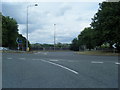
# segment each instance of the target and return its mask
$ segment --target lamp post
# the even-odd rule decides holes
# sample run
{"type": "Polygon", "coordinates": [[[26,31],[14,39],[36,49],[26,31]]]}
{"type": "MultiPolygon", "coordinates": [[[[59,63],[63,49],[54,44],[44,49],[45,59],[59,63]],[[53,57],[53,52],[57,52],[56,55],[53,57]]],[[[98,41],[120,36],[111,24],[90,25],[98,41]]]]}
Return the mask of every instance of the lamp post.
{"type": "Polygon", "coordinates": [[[56,28],[56,24],[54,24],[54,51],[55,51],[56,39],[56,30],[55,32],[56,28]]]}
{"type": "Polygon", "coordinates": [[[27,13],[26,26],[26,30],[27,28],[26,33],[26,51],[29,51],[28,42],[28,11],[29,7],[38,6],[38,4],[33,4],[35,5],[28,5],[27,8],[27,13]]]}

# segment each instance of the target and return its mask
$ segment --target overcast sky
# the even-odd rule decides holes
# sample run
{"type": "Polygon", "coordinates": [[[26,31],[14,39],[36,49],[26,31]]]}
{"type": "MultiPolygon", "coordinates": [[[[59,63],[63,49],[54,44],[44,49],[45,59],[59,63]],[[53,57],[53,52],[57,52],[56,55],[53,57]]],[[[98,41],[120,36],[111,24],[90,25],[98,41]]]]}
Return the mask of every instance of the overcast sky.
{"type": "MultiPolygon", "coordinates": [[[[56,24],[56,42],[67,43],[71,43],[72,40],[80,34],[80,33],[85,27],[89,27],[92,20],[91,20],[97,11],[99,7],[99,3],[101,2],[37,2],[38,6],[29,7],[29,12],[28,16],[29,24],[29,41],[32,43],[47,43],[52,44],[54,39],[54,24],[56,24]]],[[[2,5],[2,11],[3,15],[12,17],[17,20],[19,27],[19,33],[26,37],[26,7],[29,5],[33,5],[36,3],[30,2],[3,2],[2,5]]]]}

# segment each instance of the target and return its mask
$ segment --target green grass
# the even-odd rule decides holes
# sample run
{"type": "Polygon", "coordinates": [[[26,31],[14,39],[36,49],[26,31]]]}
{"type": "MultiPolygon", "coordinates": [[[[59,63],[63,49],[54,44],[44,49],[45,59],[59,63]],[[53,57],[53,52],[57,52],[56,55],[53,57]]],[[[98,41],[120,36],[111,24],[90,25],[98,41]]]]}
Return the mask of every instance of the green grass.
{"type": "MultiPolygon", "coordinates": [[[[116,56],[120,55],[120,54],[112,52],[102,51],[77,51],[79,52],[75,52],[75,53],[83,55],[97,55],[110,56],[116,56]]],[[[21,51],[1,51],[0,49],[0,53],[30,53],[43,52],[47,52],[45,51],[30,51],[29,52],[23,51],[25,52],[21,51]]],[[[62,52],[64,51],[55,50],[57,51],[52,50],[53,51],[47,51],[50,52],[57,52],[60,51],[58,52],[62,52]]],[[[67,51],[67,50],[66,49],[66,51],[67,51]]]]}
{"type": "Polygon", "coordinates": [[[38,50],[34,51],[36,50],[32,51],[27,51],[29,52],[23,51],[11,51],[13,50],[9,51],[10,50],[6,51],[8,50],[4,51],[0,51],[0,52],[5,53],[31,53],[44,52],[61,52],[70,51],[68,50],[54,50],[56,51],[52,50],[38,50]]]}
{"type": "Polygon", "coordinates": [[[31,53],[33,52],[29,52],[21,51],[11,51],[7,50],[9,51],[5,50],[7,51],[0,51],[3,53],[31,53]]]}
{"type": "Polygon", "coordinates": [[[118,56],[120,54],[117,53],[104,51],[80,51],[75,53],[77,53],[77,54],[90,55],[99,55],[112,56],[118,56]]]}

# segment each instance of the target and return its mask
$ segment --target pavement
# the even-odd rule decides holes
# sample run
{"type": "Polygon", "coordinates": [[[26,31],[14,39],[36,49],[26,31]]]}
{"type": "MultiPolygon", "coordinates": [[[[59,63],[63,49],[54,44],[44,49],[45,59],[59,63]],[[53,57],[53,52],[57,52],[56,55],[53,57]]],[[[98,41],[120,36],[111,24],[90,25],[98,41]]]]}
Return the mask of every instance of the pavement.
{"type": "Polygon", "coordinates": [[[70,51],[68,52],[45,52],[25,53],[3,53],[2,56],[2,87],[5,88],[118,88],[118,67],[120,64],[118,61],[118,56],[108,56],[88,55],[80,55],[70,51]]]}

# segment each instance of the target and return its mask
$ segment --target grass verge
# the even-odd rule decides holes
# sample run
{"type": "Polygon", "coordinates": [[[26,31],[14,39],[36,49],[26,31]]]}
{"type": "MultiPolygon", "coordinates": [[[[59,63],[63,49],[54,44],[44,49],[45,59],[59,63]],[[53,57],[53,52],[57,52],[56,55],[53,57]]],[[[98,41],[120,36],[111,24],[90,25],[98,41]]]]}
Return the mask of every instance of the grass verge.
{"type": "Polygon", "coordinates": [[[19,51],[9,50],[11,51],[7,50],[9,51],[5,50],[7,51],[0,51],[3,53],[33,53],[31,52],[19,51]]]}
{"type": "Polygon", "coordinates": [[[0,52],[5,53],[31,53],[44,52],[60,52],[71,51],[69,50],[54,50],[56,51],[52,50],[46,50],[34,51],[27,51],[29,52],[23,51],[19,51],[15,50],[17,51],[11,50],[3,50],[5,51],[0,51],[0,52]]]}
{"type": "Polygon", "coordinates": [[[78,53],[76,54],[89,55],[97,55],[110,56],[116,56],[120,55],[119,53],[110,52],[104,51],[80,51],[75,53],[78,53]]]}

